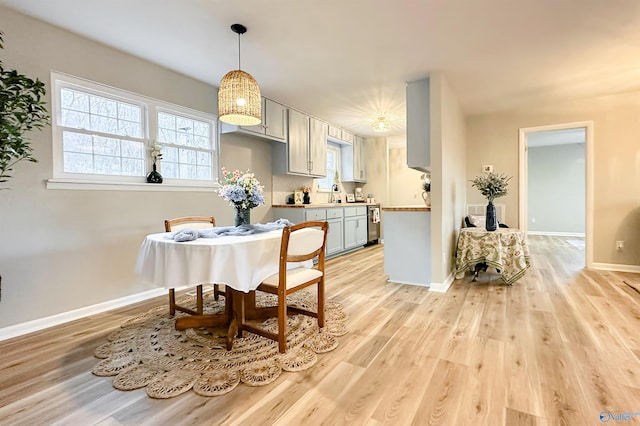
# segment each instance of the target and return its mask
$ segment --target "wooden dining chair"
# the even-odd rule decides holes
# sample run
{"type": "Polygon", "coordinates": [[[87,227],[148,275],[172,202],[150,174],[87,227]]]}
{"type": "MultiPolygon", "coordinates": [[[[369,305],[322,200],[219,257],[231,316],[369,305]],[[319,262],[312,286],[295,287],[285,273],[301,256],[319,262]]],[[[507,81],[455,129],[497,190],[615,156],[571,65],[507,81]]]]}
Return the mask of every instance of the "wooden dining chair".
{"type": "MultiPolygon", "coordinates": [[[[165,227],[165,232],[172,232],[187,228],[198,229],[205,229],[215,227],[215,218],[212,216],[191,216],[187,217],[181,217],[164,221],[165,227]]],[[[195,315],[203,315],[203,284],[196,285],[196,302],[197,304],[196,311],[176,304],[175,301],[175,291],[173,288],[169,289],[169,305],[170,315],[174,315],[176,310],[195,315]]],[[[219,285],[214,283],[214,296],[215,300],[219,300],[219,294],[225,294],[219,290],[219,285]]]]}
{"type": "Polygon", "coordinates": [[[319,328],[324,326],[325,247],[327,238],[328,222],[312,221],[302,223],[284,228],[281,242],[278,272],[268,277],[258,286],[257,290],[277,295],[278,301],[277,309],[278,325],[278,332],[274,333],[258,328],[246,323],[244,316],[244,308],[242,312],[240,330],[244,330],[278,341],[280,353],[286,352],[286,328],[288,312],[303,314],[317,318],[319,328]],[[286,297],[290,294],[315,284],[317,285],[317,312],[311,311],[297,307],[287,306],[286,297]],[[317,257],[319,261],[311,268],[299,267],[292,269],[287,268],[289,262],[303,262],[317,257]]]}

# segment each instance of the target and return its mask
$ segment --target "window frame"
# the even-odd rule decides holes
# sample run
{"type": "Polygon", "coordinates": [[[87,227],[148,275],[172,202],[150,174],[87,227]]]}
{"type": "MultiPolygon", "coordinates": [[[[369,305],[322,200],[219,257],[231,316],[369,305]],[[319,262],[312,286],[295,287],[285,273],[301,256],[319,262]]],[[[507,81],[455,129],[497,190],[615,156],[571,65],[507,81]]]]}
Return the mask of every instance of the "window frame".
{"type": "MultiPolygon", "coordinates": [[[[317,179],[316,182],[317,192],[326,193],[332,192],[331,187],[335,184],[334,177],[334,173],[331,173],[331,177],[330,175],[328,165],[327,167],[327,177],[321,179],[317,179]],[[325,179],[329,179],[331,183],[330,182],[329,188],[321,187],[320,185],[320,181],[325,179]]],[[[339,173],[340,176],[341,174],[342,150],[341,145],[331,142],[327,142],[327,155],[331,151],[337,152],[336,169],[339,173]]],[[[325,158],[325,163],[327,160],[325,158]]]]}
{"type": "MultiPolygon", "coordinates": [[[[216,191],[218,187],[220,152],[220,131],[217,118],[215,115],[168,102],[148,97],[106,85],[55,71],[51,71],[51,111],[53,174],[47,182],[47,189],[94,189],[117,190],[212,191],[216,191]],[[62,112],[60,95],[63,87],[135,105],[142,107],[142,119],[143,133],[142,138],[127,138],[142,141],[144,145],[144,176],[70,173],[64,171],[63,131],[70,128],[60,125],[62,112]],[[151,171],[153,160],[148,149],[157,139],[158,112],[162,112],[209,123],[210,129],[212,164],[211,180],[165,179],[161,185],[146,183],[146,174],[151,171]]],[[[84,129],[78,129],[78,133],[99,133],[84,129]]]]}

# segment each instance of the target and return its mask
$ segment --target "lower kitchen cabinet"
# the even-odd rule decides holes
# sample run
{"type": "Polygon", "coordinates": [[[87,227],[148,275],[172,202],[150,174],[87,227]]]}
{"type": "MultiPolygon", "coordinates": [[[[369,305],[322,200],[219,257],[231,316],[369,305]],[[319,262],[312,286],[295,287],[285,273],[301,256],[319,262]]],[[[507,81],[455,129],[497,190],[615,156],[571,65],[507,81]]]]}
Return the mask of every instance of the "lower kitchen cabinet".
{"type": "Polygon", "coordinates": [[[326,220],[329,226],[327,237],[326,251],[325,252],[327,256],[333,256],[358,247],[363,246],[367,243],[367,210],[365,206],[352,206],[342,207],[311,208],[297,208],[273,207],[273,219],[284,218],[294,223],[300,223],[305,221],[320,220],[326,220]]]}
{"type": "Polygon", "coordinates": [[[344,222],[344,250],[348,249],[366,244],[367,240],[367,217],[366,216],[345,217],[344,222]]]}
{"type": "Polygon", "coordinates": [[[344,232],[343,225],[343,218],[333,219],[327,221],[329,226],[328,230],[326,246],[326,255],[329,256],[336,254],[344,250],[343,237],[344,232]]]}

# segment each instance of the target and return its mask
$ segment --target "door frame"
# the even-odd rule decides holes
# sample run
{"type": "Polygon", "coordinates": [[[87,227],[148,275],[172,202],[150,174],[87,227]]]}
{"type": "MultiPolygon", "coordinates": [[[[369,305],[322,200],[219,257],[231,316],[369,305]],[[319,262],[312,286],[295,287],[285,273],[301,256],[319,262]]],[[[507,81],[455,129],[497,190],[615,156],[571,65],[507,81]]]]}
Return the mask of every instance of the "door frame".
{"type": "Polygon", "coordinates": [[[529,133],[552,130],[563,130],[579,128],[584,128],[586,133],[585,148],[585,225],[586,223],[585,235],[586,267],[589,268],[593,267],[593,175],[593,139],[594,135],[593,130],[593,121],[584,121],[580,122],[575,122],[541,126],[521,128],[519,130],[519,195],[518,199],[519,215],[519,228],[526,233],[528,228],[528,205],[527,201],[528,193],[528,170],[527,137],[529,133]]]}

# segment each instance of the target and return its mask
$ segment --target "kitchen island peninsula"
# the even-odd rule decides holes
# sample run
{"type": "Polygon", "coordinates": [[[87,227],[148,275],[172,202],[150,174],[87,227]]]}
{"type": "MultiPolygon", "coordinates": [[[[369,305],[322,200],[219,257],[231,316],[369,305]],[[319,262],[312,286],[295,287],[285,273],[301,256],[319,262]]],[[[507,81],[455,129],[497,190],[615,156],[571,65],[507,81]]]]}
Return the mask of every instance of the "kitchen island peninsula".
{"type": "Polygon", "coordinates": [[[425,286],[430,286],[431,282],[431,207],[417,206],[394,206],[382,207],[384,244],[384,271],[389,277],[389,282],[425,286]]]}

